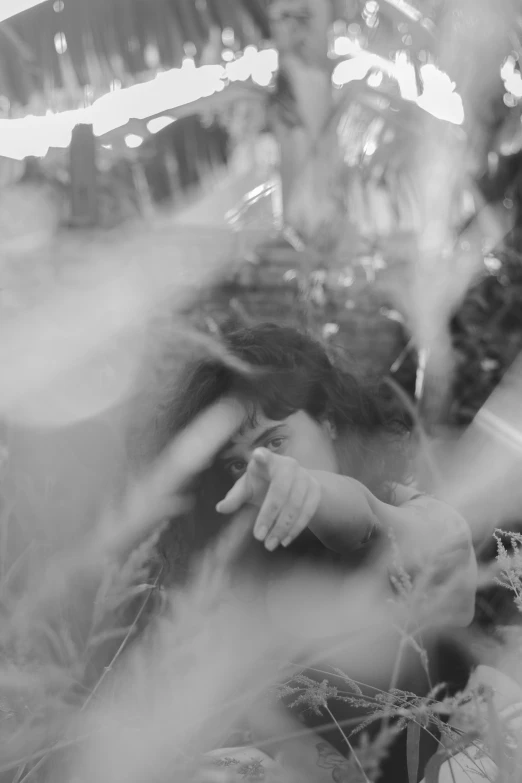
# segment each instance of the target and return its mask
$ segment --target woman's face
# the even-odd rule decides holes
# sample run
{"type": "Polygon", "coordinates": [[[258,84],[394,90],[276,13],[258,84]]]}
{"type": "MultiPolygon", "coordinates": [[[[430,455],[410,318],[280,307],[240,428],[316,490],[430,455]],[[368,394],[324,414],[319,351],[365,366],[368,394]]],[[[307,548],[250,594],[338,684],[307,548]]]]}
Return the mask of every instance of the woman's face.
{"type": "Polygon", "coordinates": [[[220,464],[234,481],[240,478],[246,467],[255,448],[264,447],[277,454],[293,458],[305,469],[339,473],[339,466],[335,447],[336,433],[329,421],[318,422],[303,411],[299,411],[280,421],[275,421],[267,418],[261,413],[257,415],[254,426],[250,425],[245,411],[245,423],[219,457],[220,464]]]}

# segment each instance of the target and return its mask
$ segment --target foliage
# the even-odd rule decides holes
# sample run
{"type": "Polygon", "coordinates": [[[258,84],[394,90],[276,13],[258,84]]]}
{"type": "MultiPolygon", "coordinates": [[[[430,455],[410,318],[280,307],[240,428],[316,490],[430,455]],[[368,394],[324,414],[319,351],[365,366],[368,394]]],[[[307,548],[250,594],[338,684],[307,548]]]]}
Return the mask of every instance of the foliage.
{"type": "Polygon", "coordinates": [[[457,363],[452,395],[453,399],[449,413],[449,423],[460,426],[469,424],[508,370],[522,348],[522,262],[518,254],[513,251],[506,251],[486,257],[485,261],[486,273],[472,286],[452,319],[451,328],[457,363]]]}
{"type": "MultiPolygon", "coordinates": [[[[331,676],[342,683],[342,687],[331,685],[328,678],[319,679],[300,672],[279,688],[280,697],[289,702],[290,708],[331,717],[350,749],[349,760],[353,769],[353,780],[376,780],[390,746],[400,732],[407,731],[408,772],[410,781],[416,781],[419,768],[419,745],[422,731],[438,738],[439,749],[426,768],[426,783],[436,783],[443,764],[457,756],[456,774],[459,781],[463,758],[467,770],[476,775],[471,779],[518,781],[522,768],[519,725],[516,720],[521,704],[513,713],[502,711],[494,689],[472,679],[464,690],[453,695],[444,695],[448,688],[444,683],[436,684],[424,698],[392,686],[388,691],[372,688],[355,681],[339,669],[331,670],[331,676]],[[331,711],[333,702],[345,702],[361,712],[350,732],[336,721],[331,711]],[[358,734],[363,735],[356,746],[355,740],[358,734]]],[[[512,592],[517,610],[522,613],[522,538],[520,534],[497,531],[495,537],[498,549],[497,564],[499,575],[496,580],[499,585],[512,592]],[[509,550],[505,544],[506,540],[510,542],[509,550]]],[[[420,655],[423,665],[427,665],[427,651],[416,642],[414,633],[407,640],[420,655]]],[[[522,638],[518,633],[515,637],[517,647],[509,652],[520,655],[522,638]]],[[[518,685],[513,681],[507,685],[516,691],[518,685]]],[[[416,592],[409,583],[405,590],[416,592]]],[[[328,674],[323,669],[316,673],[328,674]]],[[[511,704],[517,699],[514,693],[511,704]]]]}
{"type": "Polygon", "coordinates": [[[178,490],[184,483],[188,457],[197,464],[206,458],[206,443],[202,443],[199,429],[210,426],[218,441],[231,424],[214,420],[214,415],[190,430],[166,451],[150,470],[132,483],[116,508],[108,508],[91,531],[80,535],[62,552],[53,547],[51,530],[39,542],[34,530],[26,548],[14,559],[10,539],[22,522],[16,512],[17,503],[6,494],[3,498],[4,510],[0,527],[3,572],[0,576],[0,609],[3,619],[0,641],[0,732],[2,749],[0,772],[16,771],[15,780],[33,779],[39,769],[44,771],[48,757],[72,744],[71,734],[82,715],[97,704],[114,665],[155,608],[160,595],[155,589],[160,575],[153,563],[158,538],[168,513],[177,515],[182,505],[178,490]]]}
{"type": "MultiPolygon", "coordinates": [[[[31,566],[41,561],[36,571],[17,576],[17,561],[0,575],[2,627],[0,634],[0,719],[1,769],[20,783],[45,772],[47,761],[85,743],[77,730],[85,716],[105,729],[108,737],[126,740],[113,748],[106,774],[112,780],[129,767],[140,747],[131,720],[132,692],[111,700],[114,669],[154,605],[148,564],[156,537],[148,538],[172,509],[173,475],[179,491],[185,471],[194,464],[191,448],[207,448],[213,430],[209,425],[193,441],[154,466],[150,479],[131,489],[119,513],[104,515],[98,529],[97,547],[80,547],[71,554],[49,557],[45,545],[30,555],[31,566]],[[122,546],[125,557],[107,556],[122,546]]],[[[229,550],[221,558],[210,554],[194,583],[173,597],[152,633],[160,652],[145,638],[136,642],[136,677],[131,682],[139,696],[142,722],[138,724],[149,741],[146,772],[152,779],[199,780],[199,752],[214,749],[223,739],[223,705],[251,700],[257,695],[245,672],[259,685],[251,666],[253,660],[261,670],[266,661],[259,654],[270,649],[255,611],[220,614],[227,592],[229,550]],[[206,738],[184,756],[188,719],[193,736],[206,738]],[[166,775],[160,762],[173,762],[166,775]]],[[[421,733],[435,734],[441,748],[426,770],[429,783],[437,780],[441,765],[451,756],[463,753],[475,766],[485,757],[497,766],[493,776],[507,783],[519,780],[519,753],[509,720],[495,705],[494,694],[487,688],[471,686],[455,695],[438,683],[424,697],[400,689],[395,681],[388,690],[369,688],[338,669],[332,673],[343,685],[330,684],[330,673],[318,681],[310,670],[288,678],[279,693],[296,710],[333,719],[332,703],[341,702],[361,711],[355,727],[336,726],[348,749],[345,771],[349,780],[375,780],[397,733],[406,731],[410,780],[417,779],[421,733]]],[[[486,258],[487,273],[473,285],[451,322],[458,363],[450,421],[459,424],[468,424],[521,348],[522,267],[515,252],[486,258]]],[[[288,287],[274,286],[295,317],[298,306],[314,305],[314,318],[326,335],[336,335],[352,310],[364,311],[360,321],[350,323],[354,340],[360,338],[359,324],[370,320],[360,291],[376,293],[376,276],[386,263],[374,246],[365,258],[338,272],[335,287],[324,269],[287,277],[288,287]],[[353,285],[359,274],[365,278],[362,286],[353,285]]],[[[405,130],[397,127],[390,143],[387,125],[397,106],[390,102],[376,137],[382,144],[380,157],[361,152],[352,169],[353,183],[360,174],[369,195],[384,187],[398,208],[402,192],[392,174],[397,151],[411,141],[415,114],[405,130]]],[[[512,591],[517,609],[522,610],[522,537],[497,535],[499,585],[512,591]]],[[[239,775],[245,779],[260,779],[262,762],[244,763],[233,754],[216,764],[217,780],[228,782],[227,771],[239,763],[239,775]]],[[[160,16],[143,27],[143,44],[154,26],[162,61],[174,62],[182,50],[168,42],[160,16]]],[[[407,624],[400,629],[401,653],[413,649],[427,672],[429,658],[416,631],[407,624]]],[[[403,316],[390,309],[383,319],[393,332],[395,360],[407,341],[403,316]]],[[[196,11],[200,3],[159,4],[169,16],[186,13],[184,20],[202,38],[196,11]]],[[[326,136],[311,163],[326,179],[339,160],[326,150],[326,136]]],[[[400,571],[393,585],[406,604],[415,605],[414,585],[400,571]]],[[[372,91],[366,86],[355,92],[373,119],[381,120],[381,104],[367,100],[372,91]]],[[[136,53],[123,45],[126,70],[141,70],[144,45],[136,53]]],[[[346,121],[356,124],[359,116],[348,111],[354,97],[353,89],[338,103],[346,121]]],[[[13,519],[6,506],[1,532],[4,543],[13,525],[24,526],[25,519],[13,519]]],[[[102,62],[112,71],[111,48],[101,33],[102,62]]],[[[262,25],[264,17],[261,3],[248,2],[248,13],[262,25]]],[[[106,20],[97,4],[93,4],[91,34],[106,20]]],[[[133,27],[140,14],[135,3],[128,3],[125,19],[133,27]]],[[[86,81],[79,49],[73,65],[80,79],[86,81]]],[[[369,224],[370,243],[381,226],[369,224]]],[[[26,18],[40,20],[47,6],[26,18]]],[[[346,210],[345,191],[335,209],[346,210]]],[[[365,332],[361,355],[370,353],[365,332]]],[[[80,14],[79,3],[70,3],[71,14],[80,14]]],[[[103,749],[89,736],[86,747],[103,749]]],[[[353,3],[354,18],[360,13],[359,3],[353,3]]],[[[231,13],[233,3],[218,4],[231,13]]],[[[304,209],[303,227],[311,229],[304,209]]],[[[281,311],[275,296],[269,305],[281,311]]],[[[374,330],[374,343],[384,342],[374,330]]]]}
{"type": "MultiPolygon", "coordinates": [[[[10,595],[4,586],[3,603],[8,623],[4,625],[1,641],[2,661],[0,682],[2,751],[2,771],[18,767],[17,780],[42,779],[36,775],[45,772],[45,762],[70,745],[70,728],[84,711],[97,710],[98,699],[107,689],[102,685],[135,632],[150,594],[143,581],[149,570],[145,567],[155,540],[138,547],[122,566],[112,565],[98,575],[94,592],[88,588],[92,581],[87,561],[53,560],[48,572],[60,576],[58,583],[48,575],[38,585],[37,592],[25,592],[22,596],[10,595]],[[108,664],[93,681],[87,670],[98,647],[114,641],[108,664]],[[70,613],[61,610],[83,605],[81,615],[89,618],[88,631],[82,644],[75,636],[70,613]],[[131,624],[118,626],[115,620],[122,608],[136,606],[137,597],[139,609],[131,624]],[[74,600],[71,590],[74,583],[78,599],[74,600]]],[[[279,687],[279,696],[290,703],[289,708],[331,717],[350,749],[345,769],[349,781],[377,781],[382,762],[400,732],[407,731],[409,769],[417,770],[421,731],[440,738],[440,750],[427,773],[431,782],[437,780],[437,770],[446,759],[473,748],[472,764],[480,768],[482,759],[492,759],[508,781],[517,780],[517,740],[506,717],[496,712],[491,689],[473,686],[453,696],[445,695],[446,686],[440,683],[422,697],[392,686],[388,691],[370,688],[337,669],[330,672],[342,685],[330,685],[327,677],[317,680],[313,669],[296,674],[279,687]],[[335,721],[330,706],[337,700],[351,705],[361,712],[351,730],[335,721]]],[[[159,631],[169,639],[169,657],[162,661],[162,676],[199,676],[197,666],[186,657],[188,648],[196,656],[210,630],[201,635],[197,612],[217,612],[225,596],[219,586],[228,568],[227,543],[219,556],[209,558],[191,592],[175,597],[176,613],[164,613],[159,631]]],[[[513,592],[520,612],[522,591],[522,536],[510,534],[511,552],[497,533],[499,583],[513,592]]],[[[263,763],[258,758],[246,763],[231,755],[214,762],[221,774],[229,769],[247,780],[262,779],[263,763]]],[[[174,780],[181,774],[200,781],[196,756],[187,767],[188,759],[178,758],[171,770],[174,780]]],[[[137,646],[142,663],[155,660],[153,649],[144,641],[137,646]]],[[[415,589],[409,580],[399,576],[402,589],[407,595],[415,589]]],[[[412,635],[407,639],[424,659],[426,654],[412,635]]],[[[265,780],[280,780],[269,771],[265,780]]],[[[228,781],[226,775],[215,780],[228,781]]]]}
{"type": "Polygon", "coordinates": [[[113,79],[118,79],[124,84],[132,83],[136,77],[143,79],[160,68],[179,67],[186,54],[185,46],[189,46],[189,55],[202,50],[212,29],[230,27],[235,30],[239,45],[269,34],[264,0],[209,0],[203,3],[190,0],[157,0],[151,13],[147,12],[141,0],[84,3],[80,0],[69,0],[62,4],[44,3],[10,20],[7,28],[1,30],[1,90],[12,102],[27,105],[36,92],[45,95],[45,102],[56,100],[62,92],[76,100],[85,87],[100,94],[107,92],[113,79]],[[54,42],[55,36],[60,29],[64,31],[69,48],[66,54],[57,54],[54,42]]]}

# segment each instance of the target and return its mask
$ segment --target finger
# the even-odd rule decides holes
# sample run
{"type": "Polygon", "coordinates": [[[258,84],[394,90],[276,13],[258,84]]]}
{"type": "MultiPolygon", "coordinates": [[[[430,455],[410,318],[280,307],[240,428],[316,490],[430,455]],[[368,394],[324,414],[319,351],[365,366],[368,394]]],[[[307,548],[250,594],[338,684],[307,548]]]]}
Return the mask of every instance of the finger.
{"type": "Polygon", "coordinates": [[[321,493],[318,485],[314,483],[308,487],[308,492],[297,519],[293,526],[285,538],[280,542],[285,549],[309,526],[315,515],[319,506],[321,493]]]}
{"type": "Polygon", "coordinates": [[[294,484],[290,492],[287,500],[270,532],[265,545],[267,550],[273,551],[278,547],[281,542],[287,538],[297,522],[300,518],[303,507],[309,491],[308,479],[304,476],[300,476],[294,484]]]}
{"type": "Polygon", "coordinates": [[[293,470],[281,472],[270,484],[269,488],[259,513],[254,530],[254,537],[259,541],[264,541],[272,528],[288,499],[292,487],[294,474],[293,470]]]}
{"type": "Polygon", "coordinates": [[[227,514],[232,514],[237,512],[240,508],[251,500],[251,482],[248,478],[255,479],[262,479],[268,481],[271,467],[271,463],[270,459],[273,455],[267,449],[257,449],[253,454],[251,458],[245,474],[240,478],[222,501],[216,505],[216,509],[218,513],[227,514]]]}
{"type": "Polygon", "coordinates": [[[249,463],[248,470],[255,475],[267,480],[271,478],[274,472],[273,468],[275,460],[274,458],[274,454],[267,449],[263,448],[258,448],[253,453],[249,463]]]}
{"type": "Polygon", "coordinates": [[[251,498],[251,494],[246,477],[244,474],[234,485],[222,501],[217,504],[216,509],[220,514],[233,514],[240,510],[242,506],[248,503],[251,498]]]}

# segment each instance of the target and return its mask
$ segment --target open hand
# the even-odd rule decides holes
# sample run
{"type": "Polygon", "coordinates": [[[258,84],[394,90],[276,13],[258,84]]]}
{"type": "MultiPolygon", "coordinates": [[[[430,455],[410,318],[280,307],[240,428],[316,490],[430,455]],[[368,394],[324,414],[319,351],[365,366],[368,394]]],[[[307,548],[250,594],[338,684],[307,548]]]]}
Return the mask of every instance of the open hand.
{"type": "Polygon", "coordinates": [[[257,506],[259,510],[254,529],[254,535],[257,540],[264,542],[267,549],[273,552],[280,544],[286,547],[306,529],[318,510],[321,494],[319,482],[294,459],[276,454],[263,447],[254,452],[245,472],[226,496],[217,506],[217,512],[224,514],[234,514],[246,505],[257,506]]]}

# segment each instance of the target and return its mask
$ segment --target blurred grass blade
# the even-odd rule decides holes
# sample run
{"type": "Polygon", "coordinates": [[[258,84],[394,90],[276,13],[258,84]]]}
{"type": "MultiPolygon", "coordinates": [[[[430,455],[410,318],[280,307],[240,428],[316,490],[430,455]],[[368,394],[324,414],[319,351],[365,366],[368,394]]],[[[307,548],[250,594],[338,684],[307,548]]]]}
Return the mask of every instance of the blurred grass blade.
{"type": "Polygon", "coordinates": [[[420,724],[415,721],[410,721],[407,728],[407,759],[408,777],[409,783],[417,783],[419,766],[420,740],[420,724]]]}

